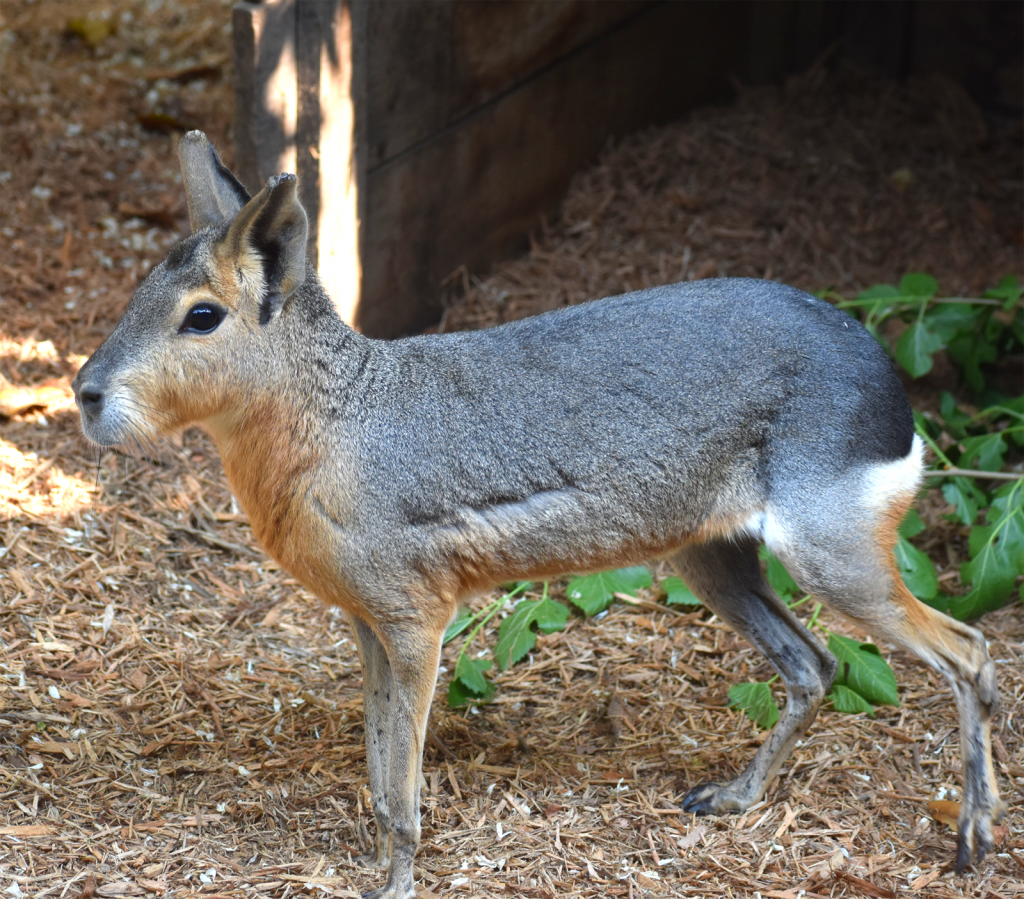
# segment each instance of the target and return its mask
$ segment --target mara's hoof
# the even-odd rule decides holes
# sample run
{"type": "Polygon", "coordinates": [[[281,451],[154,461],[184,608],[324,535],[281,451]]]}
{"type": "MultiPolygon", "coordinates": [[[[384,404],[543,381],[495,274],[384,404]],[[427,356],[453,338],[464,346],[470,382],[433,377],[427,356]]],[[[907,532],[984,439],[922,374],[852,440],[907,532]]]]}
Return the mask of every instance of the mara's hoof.
{"type": "Polygon", "coordinates": [[[1007,803],[997,799],[975,806],[968,802],[963,803],[958,822],[958,842],[956,864],[956,872],[961,875],[966,868],[983,859],[995,846],[993,827],[1006,815],[1007,803]]]}
{"type": "Polygon", "coordinates": [[[365,854],[355,857],[355,861],[362,866],[371,869],[388,868],[390,863],[390,859],[386,857],[382,857],[377,851],[365,854]]]}
{"type": "Polygon", "coordinates": [[[412,885],[407,888],[393,885],[388,885],[362,894],[362,899],[415,899],[415,889],[412,885]]]}
{"type": "Polygon", "coordinates": [[[748,804],[738,799],[733,793],[732,784],[722,784],[714,782],[710,782],[693,787],[686,795],[682,802],[682,808],[687,812],[703,816],[732,814],[744,811],[748,804]]]}

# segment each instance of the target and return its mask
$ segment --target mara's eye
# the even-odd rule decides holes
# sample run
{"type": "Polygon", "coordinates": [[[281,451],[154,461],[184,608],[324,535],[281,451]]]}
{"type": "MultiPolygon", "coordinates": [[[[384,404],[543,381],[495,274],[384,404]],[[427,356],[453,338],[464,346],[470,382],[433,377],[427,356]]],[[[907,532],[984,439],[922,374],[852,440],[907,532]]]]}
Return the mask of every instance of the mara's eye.
{"type": "Polygon", "coordinates": [[[220,308],[208,303],[199,303],[191,308],[185,317],[179,332],[209,333],[218,327],[224,317],[224,311],[220,308]]]}

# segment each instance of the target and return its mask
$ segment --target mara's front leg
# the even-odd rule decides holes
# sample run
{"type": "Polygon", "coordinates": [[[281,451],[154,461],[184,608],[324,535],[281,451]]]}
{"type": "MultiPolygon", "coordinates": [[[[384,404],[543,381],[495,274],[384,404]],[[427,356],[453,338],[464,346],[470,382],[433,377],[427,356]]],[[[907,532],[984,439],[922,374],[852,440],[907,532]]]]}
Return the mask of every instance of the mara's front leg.
{"type": "Polygon", "coordinates": [[[402,626],[389,630],[383,635],[390,668],[392,689],[386,705],[390,718],[390,756],[383,763],[387,770],[386,809],[380,814],[375,794],[374,804],[378,827],[378,845],[391,849],[386,886],[364,894],[364,899],[412,899],[414,895],[414,859],[420,837],[419,785],[426,728],[437,676],[444,623],[436,627],[412,626],[403,621],[402,626]]]}
{"type": "Polygon", "coordinates": [[[388,786],[392,739],[392,700],[394,685],[390,663],[383,645],[367,622],[353,616],[352,622],[363,670],[364,718],[365,744],[372,805],[376,826],[376,850],[358,858],[361,863],[370,867],[387,868],[390,863],[388,786]]]}

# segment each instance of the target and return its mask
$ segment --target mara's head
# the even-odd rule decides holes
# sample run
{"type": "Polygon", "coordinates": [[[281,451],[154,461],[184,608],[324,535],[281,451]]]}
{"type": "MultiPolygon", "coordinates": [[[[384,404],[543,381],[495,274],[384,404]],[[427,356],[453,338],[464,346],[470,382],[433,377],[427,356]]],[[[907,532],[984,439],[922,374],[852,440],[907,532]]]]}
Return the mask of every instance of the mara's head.
{"type": "Polygon", "coordinates": [[[99,445],[140,446],[191,423],[212,423],[245,399],[244,394],[266,368],[269,332],[289,297],[306,279],[307,218],[297,198],[295,175],[276,175],[253,199],[222,163],[203,133],[193,131],[182,138],[179,151],[192,234],[175,246],[137,289],[116,329],[82,368],[73,383],[85,435],[99,445]]]}

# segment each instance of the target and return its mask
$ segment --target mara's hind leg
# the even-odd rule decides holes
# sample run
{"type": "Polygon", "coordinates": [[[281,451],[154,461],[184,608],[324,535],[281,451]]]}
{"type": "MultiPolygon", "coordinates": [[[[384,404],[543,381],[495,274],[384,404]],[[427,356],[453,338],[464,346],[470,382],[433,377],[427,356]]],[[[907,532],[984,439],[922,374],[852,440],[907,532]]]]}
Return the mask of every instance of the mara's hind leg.
{"type": "Polygon", "coordinates": [[[775,594],[762,576],[756,551],[757,542],[739,537],[736,541],[721,540],[687,547],[671,559],[673,566],[702,601],[762,653],[779,673],[787,691],[787,701],[780,718],[743,773],[730,783],[705,783],[690,790],[683,801],[683,809],[700,814],[719,814],[742,811],[759,800],[796,743],[813,720],[836,671],[836,661],[775,594]]]}
{"type": "Polygon", "coordinates": [[[935,610],[916,599],[904,585],[894,558],[897,528],[912,498],[912,493],[883,503],[873,502],[870,494],[850,500],[852,491],[844,490],[845,498],[819,496],[820,506],[828,510],[829,520],[825,528],[781,521],[768,543],[802,586],[872,634],[910,651],[945,676],[952,688],[958,706],[964,774],[964,797],[959,818],[957,864],[958,873],[993,849],[993,826],[1005,813],[1005,804],[999,798],[991,757],[990,720],[998,705],[996,673],[981,632],[935,610]]]}
{"type": "Polygon", "coordinates": [[[955,695],[959,714],[961,753],[963,761],[964,795],[958,826],[957,872],[961,872],[969,865],[985,856],[994,847],[993,826],[1005,815],[1006,803],[1000,800],[992,760],[990,734],[992,717],[998,707],[998,690],[995,667],[989,656],[983,635],[976,629],[963,624],[923,604],[907,590],[895,572],[896,588],[890,599],[904,608],[902,627],[890,639],[913,652],[945,676],[955,695]]]}

